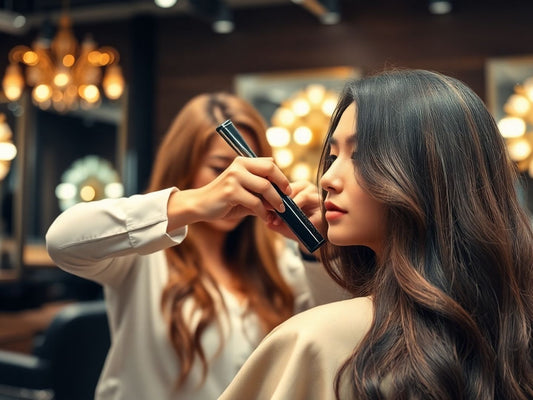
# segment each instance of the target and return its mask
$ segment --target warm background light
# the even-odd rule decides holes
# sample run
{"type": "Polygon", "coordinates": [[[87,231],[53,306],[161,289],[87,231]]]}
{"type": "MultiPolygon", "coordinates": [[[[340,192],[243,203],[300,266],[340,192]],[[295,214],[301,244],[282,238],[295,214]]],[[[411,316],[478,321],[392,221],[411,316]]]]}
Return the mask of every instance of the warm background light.
{"type": "Polygon", "coordinates": [[[526,123],[522,118],[518,117],[503,117],[498,123],[498,127],[502,136],[506,138],[510,138],[524,136],[526,129],[526,123]]]}
{"type": "Polygon", "coordinates": [[[49,46],[40,37],[35,41],[32,48],[25,46],[16,46],[9,53],[9,63],[2,81],[2,85],[7,98],[12,101],[19,100],[26,84],[33,87],[32,94],[32,99],[40,108],[45,109],[52,107],[57,111],[63,112],[80,107],[87,108],[94,107],[100,104],[101,100],[99,85],[101,84],[105,95],[111,100],[115,100],[121,97],[125,84],[121,69],[118,64],[119,58],[118,52],[113,47],[103,47],[98,49],[93,39],[88,35],[79,46],[72,32],[70,19],[66,14],[61,17],[57,33],[49,46]],[[26,66],[26,82],[24,76],[19,64],[26,66]],[[101,68],[105,69],[103,80],[101,68]]]}
{"type": "Polygon", "coordinates": [[[280,168],[285,169],[289,167],[293,162],[294,158],[294,156],[291,150],[284,148],[283,149],[279,149],[274,151],[274,158],[276,162],[279,166],[280,168]]]}
{"type": "Polygon", "coordinates": [[[314,180],[319,159],[322,142],[327,130],[331,116],[337,102],[337,93],[326,89],[325,85],[313,83],[298,91],[283,101],[273,113],[271,119],[272,126],[267,130],[267,141],[275,148],[274,157],[280,167],[292,181],[299,180],[314,180]]]}
{"type": "Polygon", "coordinates": [[[498,127],[502,135],[506,141],[508,151],[510,158],[514,161],[521,172],[526,172],[533,178],[533,77],[529,77],[521,84],[514,86],[514,93],[509,96],[504,105],[503,109],[506,115],[498,121],[498,127]]]}
{"type": "Polygon", "coordinates": [[[24,84],[24,80],[20,66],[13,64],[6,67],[6,73],[2,81],[2,85],[6,96],[9,100],[14,101],[20,98],[22,94],[24,84]]]}
{"type": "Polygon", "coordinates": [[[96,196],[96,191],[94,187],[87,185],[83,186],[80,190],[80,198],[85,202],[89,202],[94,200],[96,196]]]}
{"type": "Polygon", "coordinates": [[[266,133],[269,144],[273,147],[282,147],[287,146],[290,142],[291,138],[290,133],[285,127],[281,126],[274,126],[268,128],[266,133]]]}
{"type": "Polygon", "coordinates": [[[11,129],[7,123],[5,115],[6,114],[0,113],[0,180],[4,179],[8,173],[10,169],[11,162],[15,157],[17,153],[16,147],[12,141],[12,133],[11,129]]]}
{"type": "Polygon", "coordinates": [[[64,210],[73,205],[80,202],[88,202],[108,198],[118,198],[124,196],[124,187],[117,172],[109,161],[95,155],[88,155],[73,162],[71,166],[62,174],[61,183],[56,186],[55,193],[59,203],[60,209],[64,210]]]}

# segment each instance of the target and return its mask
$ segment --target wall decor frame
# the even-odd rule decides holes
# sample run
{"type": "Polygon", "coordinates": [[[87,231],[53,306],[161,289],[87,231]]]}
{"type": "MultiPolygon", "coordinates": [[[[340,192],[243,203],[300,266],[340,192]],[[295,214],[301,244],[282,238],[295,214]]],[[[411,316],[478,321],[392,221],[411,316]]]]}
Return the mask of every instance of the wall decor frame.
{"type": "Polygon", "coordinates": [[[494,58],[489,58],[485,64],[486,82],[487,104],[489,110],[497,121],[505,116],[504,105],[509,96],[513,94],[515,86],[522,83],[526,79],[533,76],[533,55],[529,56],[504,57],[494,58]]]}
{"type": "Polygon", "coordinates": [[[294,70],[284,70],[271,72],[247,74],[240,74],[236,76],[234,83],[236,93],[251,102],[262,114],[265,118],[269,121],[275,108],[283,101],[299,90],[303,89],[310,84],[322,84],[328,89],[333,90],[337,92],[341,90],[345,81],[352,78],[360,78],[363,74],[362,70],[356,67],[342,66],[334,67],[294,70]]]}
{"type": "Polygon", "coordinates": [[[110,161],[124,181],[127,153],[127,101],[123,99],[103,104],[97,108],[85,110],[81,109],[64,113],[40,109],[32,103],[28,93],[24,93],[22,98],[13,105],[17,110],[13,131],[17,147],[17,155],[12,166],[15,182],[12,186],[10,211],[13,225],[9,241],[9,265],[1,271],[6,280],[17,280],[25,276],[25,272],[42,267],[54,267],[55,265],[48,255],[45,245],[45,234],[50,224],[61,211],[55,191],[63,173],[76,159],[91,154],[95,154],[110,161]]]}
{"type": "MultiPolygon", "coordinates": [[[[485,67],[486,83],[486,90],[487,96],[486,103],[489,110],[494,117],[497,123],[503,118],[507,116],[506,108],[506,104],[509,98],[516,93],[515,89],[523,85],[526,80],[533,77],[533,55],[521,56],[490,58],[486,61],[485,67]]],[[[533,222],[533,167],[533,154],[523,161],[516,161],[521,173],[521,183],[518,187],[519,194],[522,202],[529,210],[533,222]],[[531,166],[528,168],[524,166],[529,163],[531,166]]],[[[531,97],[529,101],[531,106],[529,113],[529,117],[522,117],[526,123],[526,132],[524,137],[532,143],[533,135],[533,124],[530,117],[533,116],[533,102],[531,97]]],[[[509,145],[513,139],[506,139],[509,145]]]]}
{"type": "Polygon", "coordinates": [[[316,175],[323,139],[327,131],[331,114],[337,102],[337,97],[347,80],[361,78],[362,70],[352,67],[340,66],[328,68],[296,70],[237,75],[235,79],[235,93],[249,101],[262,115],[268,124],[267,138],[272,146],[275,160],[291,181],[303,179],[312,181],[316,175]],[[303,103],[303,109],[298,107],[303,103]]]}

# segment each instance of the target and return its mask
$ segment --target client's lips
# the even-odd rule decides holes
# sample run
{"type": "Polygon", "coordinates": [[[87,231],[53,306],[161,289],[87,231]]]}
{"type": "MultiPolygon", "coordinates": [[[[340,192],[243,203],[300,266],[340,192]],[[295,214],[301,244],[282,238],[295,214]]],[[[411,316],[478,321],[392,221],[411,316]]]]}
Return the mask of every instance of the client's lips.
{"type": "Polygon", "coordinates": [[[332,202],[330,201],[326,201],[324,204],[327,211],[337,211],[346,213],[346,210],[344,210],[341,208],[337,206],[332,202]]]}
{"type": "Polygon", "coordinates": [[[330,201],[326,201],[324,204],[326,210],[325,217],[328,221],[332,221],[341,217],[345,214],[347,213],[347,211],[335,205],[335,204],[330,201]]]}

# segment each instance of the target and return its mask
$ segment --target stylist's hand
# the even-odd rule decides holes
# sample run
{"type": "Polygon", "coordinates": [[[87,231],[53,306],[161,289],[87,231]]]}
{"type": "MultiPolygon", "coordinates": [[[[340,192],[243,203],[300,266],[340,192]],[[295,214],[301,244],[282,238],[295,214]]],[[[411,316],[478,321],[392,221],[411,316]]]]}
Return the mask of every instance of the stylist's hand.
{"type": "Polygon", "coordinates": [[[284,212],[284,207],[280,196],[270,183],[274,183],[288,196],[292,191],[288,180],[270,157],[250,158],[236,157],[234,161],[215,179],[203,187],[175,192],[170,197],[168,206],[169,230],[196,222],[223,219],[241,218],[247,215],[254,214],[267,221],[270,212],[274,209],[284,212]]]}
{"type": "MultiPolygon", "coordinates": [[[[291,196],[296,204],[301,208],[304,213],[318,230],[323,234],[325,233],[324,225],[323,225],[320,206],[321,202],[320,194],[318,188],[310,182],[306,181],[296,181],[291,184],[292,191],[291,196]]],[[[273,211],[271,211],[267,223],[268,227],[273,230],[282,234],[291,239],[297,240],[296,237],[280,217],[273,211]]]]}

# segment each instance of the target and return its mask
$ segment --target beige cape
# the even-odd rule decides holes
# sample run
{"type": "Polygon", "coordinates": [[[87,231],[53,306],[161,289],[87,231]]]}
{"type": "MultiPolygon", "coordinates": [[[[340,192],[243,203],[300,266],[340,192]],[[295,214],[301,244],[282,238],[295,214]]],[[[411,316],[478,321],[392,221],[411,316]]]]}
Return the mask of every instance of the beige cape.
{"type": "Polygon", "coordinates": [[[218,400],[240,399],[273,400],[335,400],[334,379],[340,367],[352,353],[354,349],[368,331],[372,320],[372,301],[368,298],[356,298],[348,300],[340,301],[319,306],[294,316],[273,330],[260,344],[218,400]]]}

